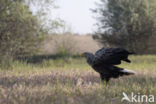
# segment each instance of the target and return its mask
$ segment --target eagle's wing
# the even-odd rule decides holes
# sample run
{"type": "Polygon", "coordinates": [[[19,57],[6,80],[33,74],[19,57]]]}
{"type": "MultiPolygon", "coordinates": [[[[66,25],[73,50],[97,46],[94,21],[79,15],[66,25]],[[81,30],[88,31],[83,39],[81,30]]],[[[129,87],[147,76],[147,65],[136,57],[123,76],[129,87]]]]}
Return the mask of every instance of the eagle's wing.
{"type": "Polygon", "coordinates": [[[101,64],[116,65],[121,64],[121,60],[128,62],[130,62],[130,60],[128,60],[128,55],[131,54],[131,53],[126,50],[122,48],[103,48],[99,50],[95,53],[95,57],[94,64],[101,64]]]}

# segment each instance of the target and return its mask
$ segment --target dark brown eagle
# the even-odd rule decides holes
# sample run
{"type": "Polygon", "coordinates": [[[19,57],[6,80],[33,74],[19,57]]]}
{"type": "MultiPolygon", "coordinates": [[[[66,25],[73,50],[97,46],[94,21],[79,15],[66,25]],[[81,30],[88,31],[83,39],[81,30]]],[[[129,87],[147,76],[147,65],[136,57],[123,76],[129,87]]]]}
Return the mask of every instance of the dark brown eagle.
{"type": "Polygon", "coordinates": [[[103,49],[99,49],[95,54],[89,52],[85,52],[84,55],[88,64],[97,72],[99,73],[102,81],[106,81],[106,84],[110,79],[111,78],[118,78],[119,76],[128,75],[133,75],[134,73],[135,72],[126,69],[115,66],[116,65],[122,64],[121,63],[121,61],[125,61],[129,63],[132,62],[128,59],[128,55],[134,54],[133,52],[129,52],[126,50],[122,48],[101,48],[103,49]]]}

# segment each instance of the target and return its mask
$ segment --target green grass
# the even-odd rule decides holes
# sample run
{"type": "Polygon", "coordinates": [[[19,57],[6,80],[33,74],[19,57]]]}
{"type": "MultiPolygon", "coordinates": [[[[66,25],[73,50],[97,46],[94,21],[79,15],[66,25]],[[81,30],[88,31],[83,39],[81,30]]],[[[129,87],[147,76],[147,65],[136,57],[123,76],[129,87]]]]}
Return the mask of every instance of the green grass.
{"type": "MultiPolygon", "coordinates": [[[[17,61],[12,63],[12,68],[9,70],[1,70],[0,75],[0,104],[130,104],[127,102],[121,102],[122,96],[123,98],[122,92],[129,94],[133,92],[137,94],[139,93],[144,95],[148,95],[152,94],[156,97],[156,55],[145,55],[141,56],[131,56],[132,64],[124,63],[119,66],[126,68],[134,70],[137,74],[133,76],[128,76],[117,79],[111,79],[110,83],[107,85],[101,82],[98,74],[94,71],[86,64],[85,59],[81,57],[77,58],[67,57],[69,58],[63,58],[59,57],[54,60],[50,59],[48,60],[44,60],[40,63],[35,64],[17,61]]],[[[137,104],[150,104],[149,103],[145,103],[135,103],[137,104]]],[[[156,98],[154,103],[151,104],[156,104],[156,98]]]]}

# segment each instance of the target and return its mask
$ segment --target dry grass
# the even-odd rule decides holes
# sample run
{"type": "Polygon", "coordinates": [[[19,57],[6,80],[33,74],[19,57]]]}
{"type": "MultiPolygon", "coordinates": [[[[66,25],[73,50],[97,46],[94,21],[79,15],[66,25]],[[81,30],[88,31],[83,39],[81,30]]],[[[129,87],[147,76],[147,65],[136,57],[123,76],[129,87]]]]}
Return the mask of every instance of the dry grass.
{"type": "MultiPolygon", "coordinates": [[[[25,68],[17,66],[12,70],[8,71],[1,71],[0,76],[0,104],[130,104],[127,102],[121,102],[122,92],[127,92],[125,93],[130,94],[131,92],[143,94],[148,94],[146,95],[152,94],[156,96],[156,63],[155,65],[156,60],[156,56],[132,56],[131,58],[133,62],[132,64],[128,64],[124,63],[120,66],[135,70],[137,74],[133,76],[123,77],[116,79],[112,79],[106,87],[106,84],[101,82],[98,74],[91,69],[85,62],[83,58],[79,59],[69,59],[69,62],[64,62],[64,66],[58,66],[63,64],[58,62],[60,61],[56,60],[59,64],[55,67],[55,62],[51,63],[52,65],[43,67],[33,66],[31,70],[26,70],[31,66],[25,66],[25,68]],[[80,65],[76,65],[77,62],[80,65]]],[[[138,104],[150,104],[148,103],[135,103],[138,104]]]]}

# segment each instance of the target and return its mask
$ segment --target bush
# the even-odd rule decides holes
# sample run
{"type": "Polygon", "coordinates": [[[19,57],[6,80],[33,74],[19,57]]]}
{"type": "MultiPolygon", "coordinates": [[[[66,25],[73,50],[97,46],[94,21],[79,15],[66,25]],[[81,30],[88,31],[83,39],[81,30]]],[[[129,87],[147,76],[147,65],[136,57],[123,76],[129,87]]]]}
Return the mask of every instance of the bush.
{"type": "Polygon", "coordinates": [[[65,34],[67,35],[61,34],[63,35],[55,35],[53,36],[53,40],[51,41],[55,42],[51,45],[54,45],[55,49],[54,49],[56,54],[58,54],[64,56],[69,56],[75,54],[77,54],[77,47],[78,49],[77,44],[78,44],[77,40],[71,35],[73,34],[65,34]]]}

